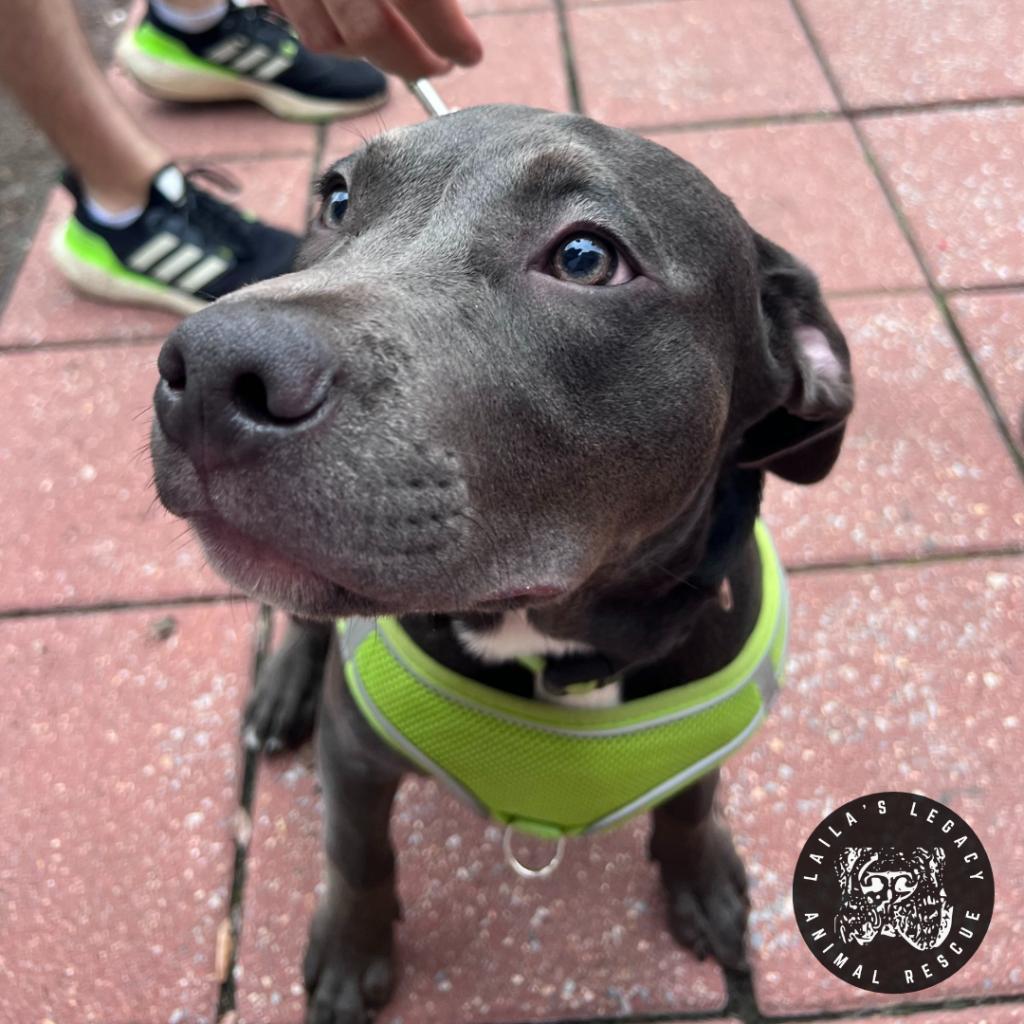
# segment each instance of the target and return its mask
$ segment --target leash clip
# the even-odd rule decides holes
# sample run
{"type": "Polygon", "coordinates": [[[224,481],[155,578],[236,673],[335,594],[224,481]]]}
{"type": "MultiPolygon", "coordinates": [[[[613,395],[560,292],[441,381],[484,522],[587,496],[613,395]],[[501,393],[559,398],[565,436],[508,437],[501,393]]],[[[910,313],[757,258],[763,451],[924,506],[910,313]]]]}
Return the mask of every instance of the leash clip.
{"type": "Polygon", "coordinates": [[[557,839],[554,853],[548,863],[539,868],[532,868],[525,865],[516,857],[512,847],[514,828],[510,823],[505,829],[502,841],[502,848],[507,863],[518,876],[525,879],[541,879],[550,877],[561,864],[566,846],[565,835],[559,835],[557,839]]]}

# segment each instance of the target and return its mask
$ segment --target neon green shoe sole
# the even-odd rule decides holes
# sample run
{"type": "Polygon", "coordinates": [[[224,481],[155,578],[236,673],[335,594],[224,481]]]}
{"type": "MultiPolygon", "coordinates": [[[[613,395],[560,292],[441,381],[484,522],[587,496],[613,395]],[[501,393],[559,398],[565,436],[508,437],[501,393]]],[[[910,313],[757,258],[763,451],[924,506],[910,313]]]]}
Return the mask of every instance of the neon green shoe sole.
{"type": "Polygon", "coordinates": [[[90,231],[71,216],[55,231],[50,244],[51,256],[59,269],[75,289],[90,298],[114,303],[146,306],[184,315],[198,311],[208,305],[206,301],[131,271],[123,265],[103,238],[90,231]]]}
{"type": "Polygon", "coordinates": [[[279,117],[290,120],[321,121],[360,114],[377,108],[387,101],[386,92],[360,100],[332,100],[307,96],[282,86],[248,77],[197,56],[179,41],[150,24],[144,23],[121,36],[116,47],[116,58],[144,92],[158,99],[187,103],[244,100],[255,102],[279,117]]]}

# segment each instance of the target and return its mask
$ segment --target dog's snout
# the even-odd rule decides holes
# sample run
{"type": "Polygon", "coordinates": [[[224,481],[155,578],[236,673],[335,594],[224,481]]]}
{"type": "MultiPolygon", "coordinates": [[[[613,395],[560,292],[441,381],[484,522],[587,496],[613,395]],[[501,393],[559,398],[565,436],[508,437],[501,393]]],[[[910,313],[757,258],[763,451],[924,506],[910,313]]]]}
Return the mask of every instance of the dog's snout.
{"type": "Polygon", "coordinates": [[[211,307],[185,320],[166,341],[157,359],[160,378],[155,398],[156,415],[165,434],[205,467],[260,455],[267,447],[320,419],[330,398],[338,372],[328,348],[291,312],[271,305],[248,309],[240,304],[224,304],[211,307]]]}

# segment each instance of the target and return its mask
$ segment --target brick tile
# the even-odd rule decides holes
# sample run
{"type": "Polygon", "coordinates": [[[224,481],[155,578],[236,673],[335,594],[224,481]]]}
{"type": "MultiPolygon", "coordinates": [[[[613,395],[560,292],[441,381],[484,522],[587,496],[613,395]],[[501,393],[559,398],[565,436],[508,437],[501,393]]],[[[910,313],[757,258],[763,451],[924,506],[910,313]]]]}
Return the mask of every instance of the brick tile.
{"type": "Polygon", "coordinates": [[[1013,436],[1019,447],[1024,451],[1024,325],[1024,291],[1006,293],[953,296],[951,303],[959,324],[1004,417],[1010,425],[1013,436]]]}
{"type": "Polygon", "coordinates": [[[724,806],[753,882],[752,940],[756,993],[763,1014],[791,1014],[892,1004],[909,998],[865,993],[833,977],[813,958],[797,932],[791,905],[792,872],[801,846],[816,825],[836,807],[857,796],[888,789],[921,792],[949,805],[970,823],[988,850],[996,883],[996,909],[991,927],[977,955],[951,979],[914,997],[920,1001],[1021,991],[1024,977],[1019,958],[1024,928],[1018,909],[1024,902],[1024,851],[1019,826],[1024,804],[1014,771],[1007,771],[1021,745],[1021,680],[1024,676],[1024,559],[981,559],[960,563],[863,572],[837,571],[791,577],[794,613],[788,682],[760,737],[726,768],[724,806]]]}
{"type": "MultiPolygon", "coordinates": [[[[382,1024],[452,1021],[469,1024],[486,1021],[543,1020],[713,1010],[725,1004],[721,972],[710,962],[701,964],[674,946],[662,925],[662,906],[657,880],[645,856],[641,826],[570,844],[563,867],[550,882],[522,882],[503,864],[499,831],[436,790],[434,783],[411,779],[404,786],[392,819],[405,917],[398,930],[399,984],[393,1003],[379,1018],[382,1024]]],[[[302,1019],[303,996],[299,968],[320,874],[319,805],[309,768],[299,761],[261,772],[249,866],[238,984],[239,1024],[298,1024],[302,1019]]]]}
{"type": "Polygon", "coordinates": [[[0,609],[226,592],[227,586],[205,569],[198,543],[183,538],[184,526],[155,505],[147,448],[151,393],[156,381],[156,345],[80,351],[21,352],[3,356],[0,378],[0,471],[5,495],[0,510],[0,609]]]}
{"type": "Polygon", "coordinates": [[[848,104],[857,107],[1013,96],[1024,94],[1024,59],[1019,42],[1024,32],[1024,7],[1012,0],[874,0],[870,3],[851,4],[845,0],[800,0],[804,10],[838,80],[848,104]]]}
{"type": "MultiPolygon", "coordinates": [[[[474,68],[456,70],[434,80],[435,87],[448,105],[457,108],[496,103],[514,103],[555,110],[569,110],[569,102],[556,18],[552,12],[540,11],[512,16],[501,15],[476,17],[472,20],[484,44],[484,60],[474,68]]],[[[354,151],[366,140],[384,131],[426,121],[425,111],[400,81],[392,80],[393,99],[385,109],[345,122],[336,122],[329,127],[324,150],[325,163],[354,151]]]]}
{"type": "Polygon", "coordinates": [[[652,3],[579,8],[570,12],[571,39],[578,70],[584,112],[600,120],[624,126],[653,126],[703,120],[837,109],[829,87],[795,17],[786,0],[760,0],[755,5],[742,0],[688,0],[684,3],[661,0],[652,3]]]}
{"type": "Polygon", "coordinates": [[[924,555],[940,551],[1019,545],[1024,534],[1024,485],[929,296],[911,295],[837,300],[830,304],[852,346],[857,404],[837,467],[823,483],[807,489],[769,479],[765,512],[786,562],[793,564],[924,555]]]}
{"type": "Polygon", "coordinates": [[[908,1024],[908,1022],[919,1021],[923,1024],[1016,1024],[1024,1020],[1024,1005],[1009,1005],[973,1006],[966,1010],[929,1011],[927,1018],[920,1016],[875,1016],[859,1019],[845,1019],[843,1024],[908,1024]]]}
{"type": "Polygon", "coordinates": [[[215,934],[228,909],[234,852],[231,827],[236,788],[237,721],[246,670],[249,616],[241,609],[221,606],[0,622],[0,676],[15,684],[0,687],[0,915],[0,1001],[7,1021],[73,1024],[118,1022],[212,1024],[218,987],[214,972],[215,934]],[[173,635],[159,640],[157,625],[172,616],[173,635]]]}
{"type": "Polygon", "coordinates": [[[749,127],[725,130],[656,134],[652,138],[697,165],[718,187],[731,196],[756,229],[791,250],[813,268],[827,290],[870,290],[924,284],[918,266],[848,125],[842,123],[749,127]]]}
{"type": "Polygon", "coordinates": [[[229,157],[264,157],[288,154],[312,154],[316,141],[316,127],[311,124],[281,120],[251,102],[197,104],[175,103],[154,99],[142,92],[126,72],[116,65],[110,69],[109,78],[115,94],[144,129],[167,149],[173,158],[183,161],[201,159],[208,160],[229,157]]]}
{"type": "Polygon", "coordinates": [[[894,185],[900,202],[939,282],[946,287],[1024,281],[1024,247],[1020,243],[1020,225],[1024,217],[1024,108],[954,111],[864,120],[864,128],[885,174],[894,185]]]}
{"type": "MultiPolygon", "coordinates": [[[[5,310],[0,317],[0,346],[46,342],[163,336],[172,329],[178,318],[163,312],[94,302],[77,295],[55,269],[47,252],[52,234],[71,210],[71,202],[62,188],[54,192],[5,310]]],[[[305,225],[311,168],[310,158],[243,160],[232,163],[229,169],[242,186],[237,205],[251,210],[266,221],[298,231],[305,225]]]]}

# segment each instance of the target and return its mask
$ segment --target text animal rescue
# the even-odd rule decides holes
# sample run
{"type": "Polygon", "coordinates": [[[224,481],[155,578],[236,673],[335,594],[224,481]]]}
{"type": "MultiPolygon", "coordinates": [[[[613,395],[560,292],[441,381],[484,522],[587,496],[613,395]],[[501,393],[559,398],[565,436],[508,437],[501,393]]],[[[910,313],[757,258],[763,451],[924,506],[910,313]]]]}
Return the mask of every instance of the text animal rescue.
{"type": "MultiPolygon", "coordinates": [[[[852,979],[861,979],[873,985],[879,985],[878,969],[870,966],[870,978],[866,977],[866,968],[862,962],[851,960],[849,949],[845,944],[837,943],[834,933],[824,927],[819,927],[807,937],[819,944],[818,954],[822,957],[836,949],[832,963],[837,969],[847,971],[852,979]]],[[[964,922],[950,938],[944,951],[933,952],[934,961],[938,968],[945,969],[954,966],[945,952],[958,958],[973,953],[973,949],[967,950],[956,939],[972,940],[976,932],[969,926],[981,920],[982,915],[974,910],[963,910],[964,922]]],[[[804,881],[814,883],[819,882],[822,867],[835,859],[834,845],[823,835],[814,836],[815,842],[830,852],[817,853],[805,850],[807,858],[815,864],[817,870],[812,874],[806,873],[801,876],[804,881]]],[[[919,813],[917,801],[911,801],[907,815],[925,824],[934,825],[939,816],[939,807],[932,806],[923,816],[919,813]]],[[[958,852],[973,841],[972,835],[962,834],[944,841],[958,852]]],[[[948,817],[939,827],[939,834],[946,837],[956,829],[957,822],[948,817]]],[[[933,978],[933,965],[926,960],[916,965],[923,979],[933,978]]],[[[980,860],[977,849],[969,849],[962,856],[963,863],[969,865],[980,860]]],[[[828,823],[824,830],[836,841],[844,836],[844,830],[828,823]]],[[[801,916],[805,925],[811,925],[821,917],[816,911],[804,911],[801,916]]],[[[877,799],[876,812],[879,817],[887,816],[888,810],[885,799],[877,799]]],[[[859,824],[857,817],[848,809],[844,815],[848,829],[859,824]]],[[[904,968],[905,983],[911,987],[916,981],[913,968],[904,968]]],[[[970,880],[985,881],[985,872],[983,866],[969,875],[970,880]]]]}

